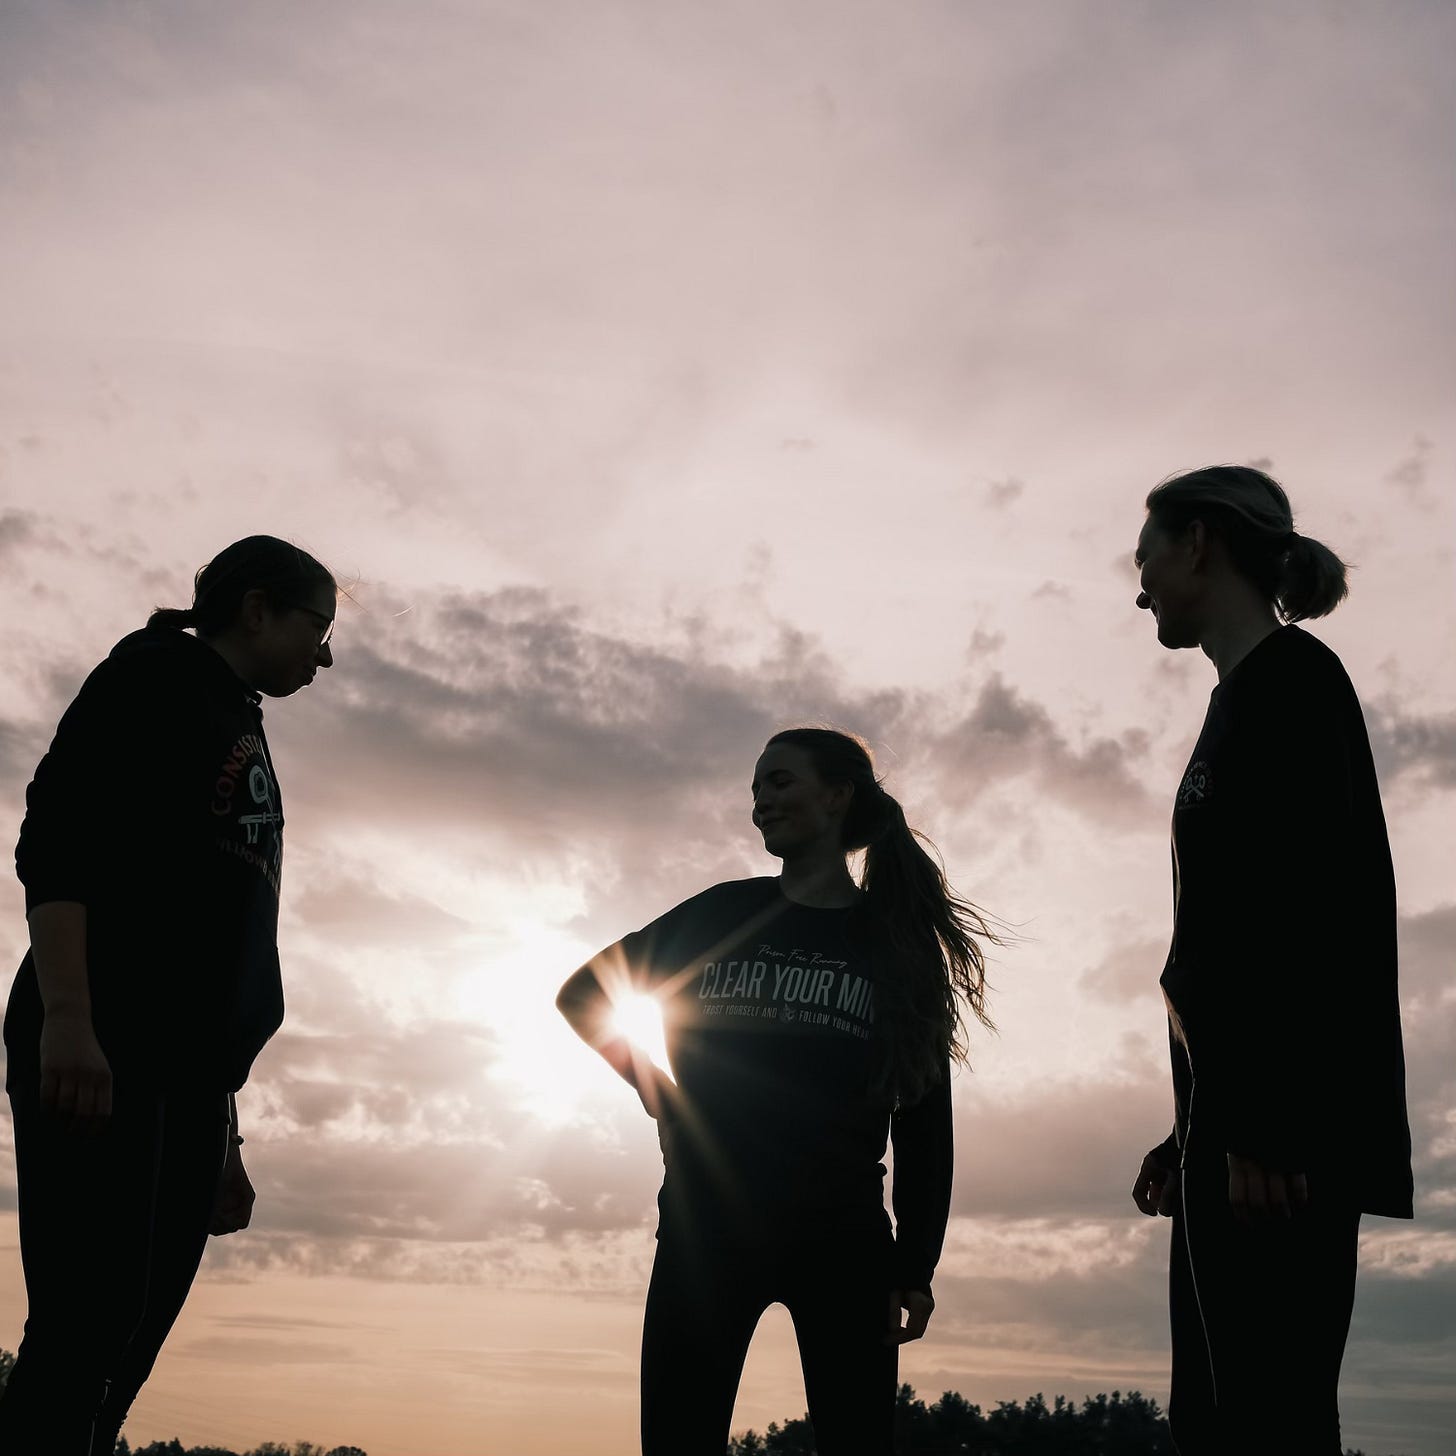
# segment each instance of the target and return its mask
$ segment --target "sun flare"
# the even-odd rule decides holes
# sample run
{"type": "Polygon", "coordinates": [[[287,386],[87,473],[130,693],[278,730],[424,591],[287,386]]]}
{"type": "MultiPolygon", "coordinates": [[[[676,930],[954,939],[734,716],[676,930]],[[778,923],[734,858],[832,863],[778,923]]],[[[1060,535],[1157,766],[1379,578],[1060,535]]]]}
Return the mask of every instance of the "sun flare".
{"type": "Polygon", "coordinates": [[[614,1029],[662,1070],[669,1071],[661,1004],[655,996],[638,993],[627,993],[615,999],[612,1021],[614,1029]]]}

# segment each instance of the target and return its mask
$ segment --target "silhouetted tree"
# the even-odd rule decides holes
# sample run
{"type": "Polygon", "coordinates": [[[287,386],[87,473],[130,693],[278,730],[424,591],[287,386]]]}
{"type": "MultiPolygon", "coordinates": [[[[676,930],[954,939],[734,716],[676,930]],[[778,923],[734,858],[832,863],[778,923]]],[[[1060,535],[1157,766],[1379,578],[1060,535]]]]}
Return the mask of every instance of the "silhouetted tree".
{"type": "MultiPolygon", "coordinates": [[[[1172,1449],[1165,1418],[1156,1404],[1139,1393],[1100,1395],[1084,1402],[1081,1408],[1059,1396],[1050,1406],[1040,1393],[1021,1403],[1001,1402],[988,1414],[956,1392],[948,1392],[928,1407],[907,1384],[898,1390],[896,1408],[896,1447],[901,1456],[1171,1456],[1172,1449]]],[[[729,1456],[816,1456],[808,1417],[769,1426],[763,1436],[750,1430],[730,1443],[729,1456]]]]}
{"type": "MultiPolygon", "coordinates": [[[[356,1446],[338,1446],[327,1449],[313,1442],[301,1441],[290,1445],[268,1441],[242,1454],[242,1456],[367,1456],[367,1452],[356,1446]]],[[[122,1437],[115,1448],[115,1456],[240,1456],[237,1452],[225,1448],[206,1446],[185,1448],[175,1439],[169,1442],[155,1442],[147,1446],[131,1449],[122,1437]]]]}
{"type": "MultiPolygon", "coordinates": [[[[989,1414],[956,1392],[946,1392],[928,1407],[907,1384],[897,1392],[895,1423],[897,1456],[1173,1456],[1167,1421],[1156,1402],[1136,1391],[1104,1393],[1085,1399],[1080,1407],[1063,1396],[1056,1396],[1050,1405],[1040,1392],[1020,1403],[1002,1401],[989,1414]]],[[[730,1440],[727,1456],[816,1456],[808,1417],[769,1425],[763,1434],[750,1430],[730,1440]]],[[[1346,1450],[1345,1456],[1363,1456],[1362,1452],[1346,1450]]]]}

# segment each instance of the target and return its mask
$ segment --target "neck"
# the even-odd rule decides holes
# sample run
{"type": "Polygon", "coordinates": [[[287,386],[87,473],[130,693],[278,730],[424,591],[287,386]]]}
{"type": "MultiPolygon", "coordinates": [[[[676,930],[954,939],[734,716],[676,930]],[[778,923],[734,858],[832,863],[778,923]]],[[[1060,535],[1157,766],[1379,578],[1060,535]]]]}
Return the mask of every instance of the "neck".
{"type": "Polygon", "coordinates": [[[858,889],[848,869],[843,851],[831,845],[825,850],[808,851],[797,856],[785,856],[779,881],[782,894],[796,903],[816,908],[846,908],[854,904],[858,896],[858,889]]]}
{"type": "Polygon", "coordinates": [[[1220,681],[1224,680],[1258,643],[1278,629],[1280,624],[1270,603],[1252,593],[1238,592],[1219,605],[1199,639],[1199,646],[1214,664],[1220,681]]]}
{"type": "Polygon", "coordinates": [[[199,633],[197,639],[218,653],[240,679],[251,687],[255,686],[250,675],[251,661],[244,645],[231,633],[226,632],[211,636],[204,637],[199,633]]]}

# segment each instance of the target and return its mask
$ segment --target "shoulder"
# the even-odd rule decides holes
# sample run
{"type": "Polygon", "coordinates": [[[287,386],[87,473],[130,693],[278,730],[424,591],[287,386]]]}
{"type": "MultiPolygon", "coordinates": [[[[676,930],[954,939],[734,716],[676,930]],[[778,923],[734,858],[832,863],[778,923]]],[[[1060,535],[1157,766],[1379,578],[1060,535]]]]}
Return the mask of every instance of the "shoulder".
{"type": "Polygon", "coordinates": [[[143,676],[152,675],[174,678],[195,678],[204,670],[209,658],[216,655],[213,650],[190,633],[171,627],[147,627],[129,633],[115,644],[105,661],[119,670],[143,676]]]}
{"type": "Polygon", "coordinates": [[[761,876],[721,882],[710,887],[694,899],[709,903],[727,905],[768,903],[777,900],[779,893],[778,880],[774,877],[761,876]]]}
{"type": "Polygon", "coordinates": [[[175,629],[144,629],[122,638],[104,659],[89,672],[63,714],[58,732],[67,739],[104,734],[108,741],[132,745],[152,744],[160,750],[164,742],[185,741],[198,732],[207,700],[200,681],[205,666],[197,657],[210,649],[175,629]]]}
{"type": "Polygon", "coordinates": [[[672,918],[682,923],[701,921],[716,923],[752,914],[776,903],[778,899],[778,880],[768,877],[756,877],[717,883],[673,907],[662,919],[672,918]]]}
{"type": "Polygon", "coordinates": [[[1257,669],[1237,690],[1232,716],[1250,776],[1270,797],[1285,800],[1302,795],[1331,803],[1332,784],[1347,782],[1351,764],[1369,757],[1369,737],[1361,704],[1340,658],[1327,644],[1297,627],[1287,626],[1266,645],[1275,650],[1262,654],[1257,669]]]}
{"type": "Polygon", "coordinates": [[[1237,696],[1246,699],[1262,699],[1277,705],[1284,711],[1299,714],[1327,710],[1333,706],[1357,704],[1354,688],[1340,658],[1326,643],[1292,623],[1277,630],[1251,653],[1245,665],[1250,669],[1237,685],[1237,696]]]}
{"type": "Polygon", "coordinates": [[[669,937],[711,941],[766,912],[778,902],[777,881],[769,877],[722,882],[713,885],[670,908],[628,939],[638,942],[648,941],[659,945],[669,937]]]}
{"type": "Polygon", "coordinates": [[[128,696],[135,691],[150,669],[136,664],[131,647],[132,639],[141,634],[133,633],[116,644],[106,656],[86,673],[71,699],[65,716],[72,719],[84,715],[90,710],[128,696]]]}
{"type": "Polygon", "coordinates": [[[1270,657],[1286,671],[1291,669],[1312,676],[1348,682],[1348,676],[1340,658],[1330,646],[1311,632],[1295,624],[1288,624],[1271,635],[1266,644],[1270,650],[1270,657]]]}
{"type": "Polygon", "coordinates": [[[83,689],[174,692],[195,679],[199,665],[195,654],[208,649],[187,634],[171,628],[145,628],[133,632],[119,640],[87,677],[83,689]]]}

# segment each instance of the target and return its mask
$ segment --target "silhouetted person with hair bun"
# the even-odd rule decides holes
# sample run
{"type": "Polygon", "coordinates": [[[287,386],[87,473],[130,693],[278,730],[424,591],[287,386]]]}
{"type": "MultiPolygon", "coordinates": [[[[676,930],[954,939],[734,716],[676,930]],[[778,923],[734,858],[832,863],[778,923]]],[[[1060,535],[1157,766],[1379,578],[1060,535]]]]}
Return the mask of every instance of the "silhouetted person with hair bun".
{"type": "Polygon", "coordinates": [[[774,735],[754,768],[752,817],[768,853],[783,860],[780,876],[719,883],[606,949],[568,980],[557,1000],[569,1023],[633,1086],[658,1126],[665,1164],[656,1258],[648,1295],[642,1346],[642,1446],[645,1456],[723,1456],[746,1350],[763,1309],[782,1301],[795,1324],[819,1456],[890,1456],[899,1344],[923,1336],[934,1305],[930,1287],[948,1216],[953,1161],[949,1061],[965,1058],[963,1006],[986,1024],[981,940],[995,939],[974,907],[957,898],[878,779],[863,743],[835,730],[802,727],[774,735]],[[671,1078],[635,1051],[614,1020],[614,1008],[633,992],[651,994],[662,1007],[671,1078]],[[882,1196],[887,1135],[894,1144],[893,1235],[882,1196]],[[865,851],[863,883],[857,886],[845,858],[865,851]]]}
{"type": "Polygon", "coordinates": [[[0,1452],[7,1456],[110,1456],[125,1416],[186,1298],[210,1233],[225,1234],[248,1225],[254,1196],[241,1156],[234,1095],[283,1015],[276,937],[282,848],[283,808],[263,729],[260,698],[291,696],[328,665],[337,590],[330,572],[305,552],[271,536],[253,536],[232,544],[198,573],[190,609],[159,609],[92,671],[64,715],[29,788],[15,861],[25,893],[31,947],[12,987],[4,1028],[17,1160],[20,1238],[29,1306],[24,1335],[0,1408],[0,1452]]]}
{"type": "Polygon", "coordinates": [[[1412,1179],[1397,984],[1395,885],[1386,829],[1365,722],[1354,690],[1336,654],[1293,623],[1331,611],[1346,595],[1346,568],[1328,548],[1296,532],[1285,491],[1258,469],[1222,465],[1173,478],[1152,490],[1135,558],[1142,574],[1138,606],[1152,612],[1163,647],[1201,647],[1219,673],[1205,720],[1175,797],[1173,814],[1174,934],[1161,982],[1169,1013],[1175,1104],[1174,1134],[1144,1158],[1132,1194],[1141,1211],[1174,1217],[1170,1297],[1173,1355],[1170,1421],[1180,1456],[1341,1456],[1337,1382],[1352,1312],[1360,1214],[1412,1217],[1412,1179]]]}

